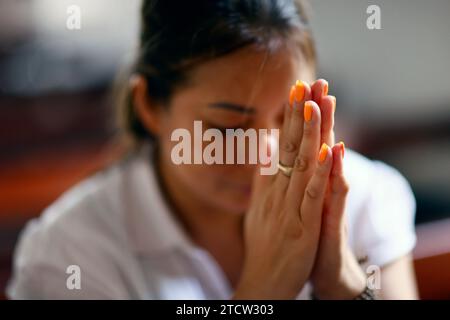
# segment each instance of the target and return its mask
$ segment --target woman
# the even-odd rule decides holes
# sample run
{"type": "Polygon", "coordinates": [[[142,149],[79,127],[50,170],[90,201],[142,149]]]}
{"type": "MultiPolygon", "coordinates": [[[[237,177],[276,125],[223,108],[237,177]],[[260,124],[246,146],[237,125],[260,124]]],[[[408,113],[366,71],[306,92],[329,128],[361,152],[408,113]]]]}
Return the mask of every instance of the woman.
{"type": "MultiPolygon", "coordinates": [[[[203,299],[253,298],[284,299],[315,297],[319,299],[369,299],[375,292],[384,299],[412,299],[417,297],[410,254],[415,242],[413,223],[415,203],[409,185],[396,170],[380,162],[371,161],[350,150],[345,151],[342,143],[335,144],[333,129],[336,99],[328,94],[328,83],[324,80],[315,80],[315,50],[302,5],[293,1],[224,0],[183,2],[145,0],[142,9],[142,26],[139,55],[130,81],[127,103],[121,107],[127,131],[135,141],[134,148],[124,160],[84,181],[66,193],[45,211],[42,217],[28,225],[16,250],[13,275],[8,290],[10,298],[203,299]],[[279,156],[278,171],[275,175],[261,175],[261,167],[253,164],[177,164],[172,160],[177,141],[171,138],[178,128],[195,136],[194,121],[201,121],[203,130],[214,128],[228,137],[231,129],[281,129],[278,152],[271,143],[270,154],[279,156]],[[381,283],[375,279],[365,271],[381,269],[381,283]],[[375,285],[367,286],[367,277],[375,285]]],[[[208,145],[207,140],[191,148],[194,153],[208,145]]]]}

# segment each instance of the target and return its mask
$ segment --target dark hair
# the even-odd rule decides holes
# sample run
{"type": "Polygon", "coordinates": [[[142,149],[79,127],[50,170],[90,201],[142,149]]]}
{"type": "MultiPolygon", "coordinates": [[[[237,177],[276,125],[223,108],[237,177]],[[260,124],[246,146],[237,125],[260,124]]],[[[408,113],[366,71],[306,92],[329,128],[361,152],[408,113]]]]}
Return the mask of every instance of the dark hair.
{"type": "MultiPolygon", "coordinates": [[[[299,49],[303,58],[314,67],[315,63],[315,50],[303,3],[299,0],[205,0],[185,1],[163,0],[143,0],[140,42],[137,60],[132,71],[142,75],[146,78],[149,90],[149,98],[167,105],[175,88],[186,82],[189,70],[204,61],[221,56],[248,45],[252,44],[264,50],[273,51],[281,40],[294,45],[299,49]]],[[[136,143],[152,136],[143,126],[134,111],[131,95],[128,91],[125,95],[126,102],[120,106],[120,116],[122,125],[136,143]]]]}

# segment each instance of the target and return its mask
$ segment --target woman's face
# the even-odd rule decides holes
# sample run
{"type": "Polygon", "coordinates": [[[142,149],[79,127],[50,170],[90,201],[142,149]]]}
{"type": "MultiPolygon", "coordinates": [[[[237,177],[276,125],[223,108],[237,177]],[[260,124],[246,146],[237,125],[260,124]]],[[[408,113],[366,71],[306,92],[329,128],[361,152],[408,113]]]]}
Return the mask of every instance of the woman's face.
{"type": "MultiPolygon", "coordinates": [[[[311,82],[313,73],[309,67],[300,65],[299,61],[291,51],[281,49],[272,55],[268,55],[251,47],[247,47],[230,54],[204,63],[194,69],[190,77],[190,84],[174,92],[169,108],[160,114],[158,119],[160,152],[160,162],[167,167],[165,171],[176,184],[180,191],[210,207],[226,212],[243,213],[248,208],[251,191],[251,183],[256,166],[248,163],[248,155],[244,164],[203,164],[175,164],[171,156],[173,147],[180,141],[171,141],[171,136],[174,130],[181,128],[189,130],[193,147],[193,139],[202,139],[194,135],[194,121],[201,121],[203,131],[210,128],[220,129],[224,137],[226,128],[259,129],[281,128],[283,116],[283,108],[288,102],[290,86],[298,79],[311,82]]],[[[206,146],[212,142],[203,142],[202,151],[206,146]]],[[[224,146],[223,154],[225,160],[226,154],[224,146]]],[[[194,156],[194,148],[190,155],[194,156]]]]}

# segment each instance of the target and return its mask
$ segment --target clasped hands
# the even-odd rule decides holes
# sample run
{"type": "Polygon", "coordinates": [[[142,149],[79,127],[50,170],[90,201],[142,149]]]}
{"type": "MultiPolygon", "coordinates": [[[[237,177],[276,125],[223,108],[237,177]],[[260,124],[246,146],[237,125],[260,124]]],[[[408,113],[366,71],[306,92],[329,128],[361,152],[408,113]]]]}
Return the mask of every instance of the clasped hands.
{"type": "Polygon", "coordinates": [[[320,78],[311,85],[299,80],[290,90],[289,103],[285,108],[283,126],[281,130],[279,153],[280,167],[291,168],[289,175],[281,169],[275,176],[260,175],[257,169],[253,183],[253,191],[250,208],[245,217],[244,231],[245,255],[243,270],[234,295],[235,299],[291,299],[296,297],[307,281],[311,282],[315,296],[321,299],[353,299],[365,290],[366,278],[347,242],[347,232],[345,220],[345,203],[349,189],[349,185],[344,175],[343,162],[345,147],[342,142],[335,144],[334,131],[335,97],[328,95],[328,82],[320,78]]]}

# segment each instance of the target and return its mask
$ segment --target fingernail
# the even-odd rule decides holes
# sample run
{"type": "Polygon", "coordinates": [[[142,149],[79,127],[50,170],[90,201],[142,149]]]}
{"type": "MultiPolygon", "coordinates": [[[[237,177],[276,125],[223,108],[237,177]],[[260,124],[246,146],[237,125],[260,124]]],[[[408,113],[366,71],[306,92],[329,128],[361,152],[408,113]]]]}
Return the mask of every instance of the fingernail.
{"type": "Polygon", "coordinates": [[[301,101],[304,99],[305,93],[305,87],[303,81],[299,80],[297,80],[295,86],[295,98],[297,102],[301,101]]]}
{"type": "Polygon", "coordinates": [[[323,94],[324,96],[328,95],[328,82],[326,82],[323,88],[323,94]]]}
{"type": "Polygon", "coordinates": [[[328,145],[325,143],[323,143],[320,150],[318,159],[320,163],[323,163],[326,159],[328,155],[328,145]]]}
{"type": "Polygon", "coordinates": [[[292,108],[293,106],[293,105],[295,97],[296,86],[294,85],[292,85],[290,90],[289,99],[289,103],[292,108]]]}
{"type": "Polygon", "coordinates": [[[312,119],[312,115],[313,111],[312,102],[310,101],[306,101],[304,107],[304,118],[306,122],[308,122],[312,119]]]}
{"type": "Polygon", "coordinates": [[[345,150],[345,145],[343,141],[342,141],[338,144],[340,144],[342,152],[342,158],[344,158],[345,150]]]}

